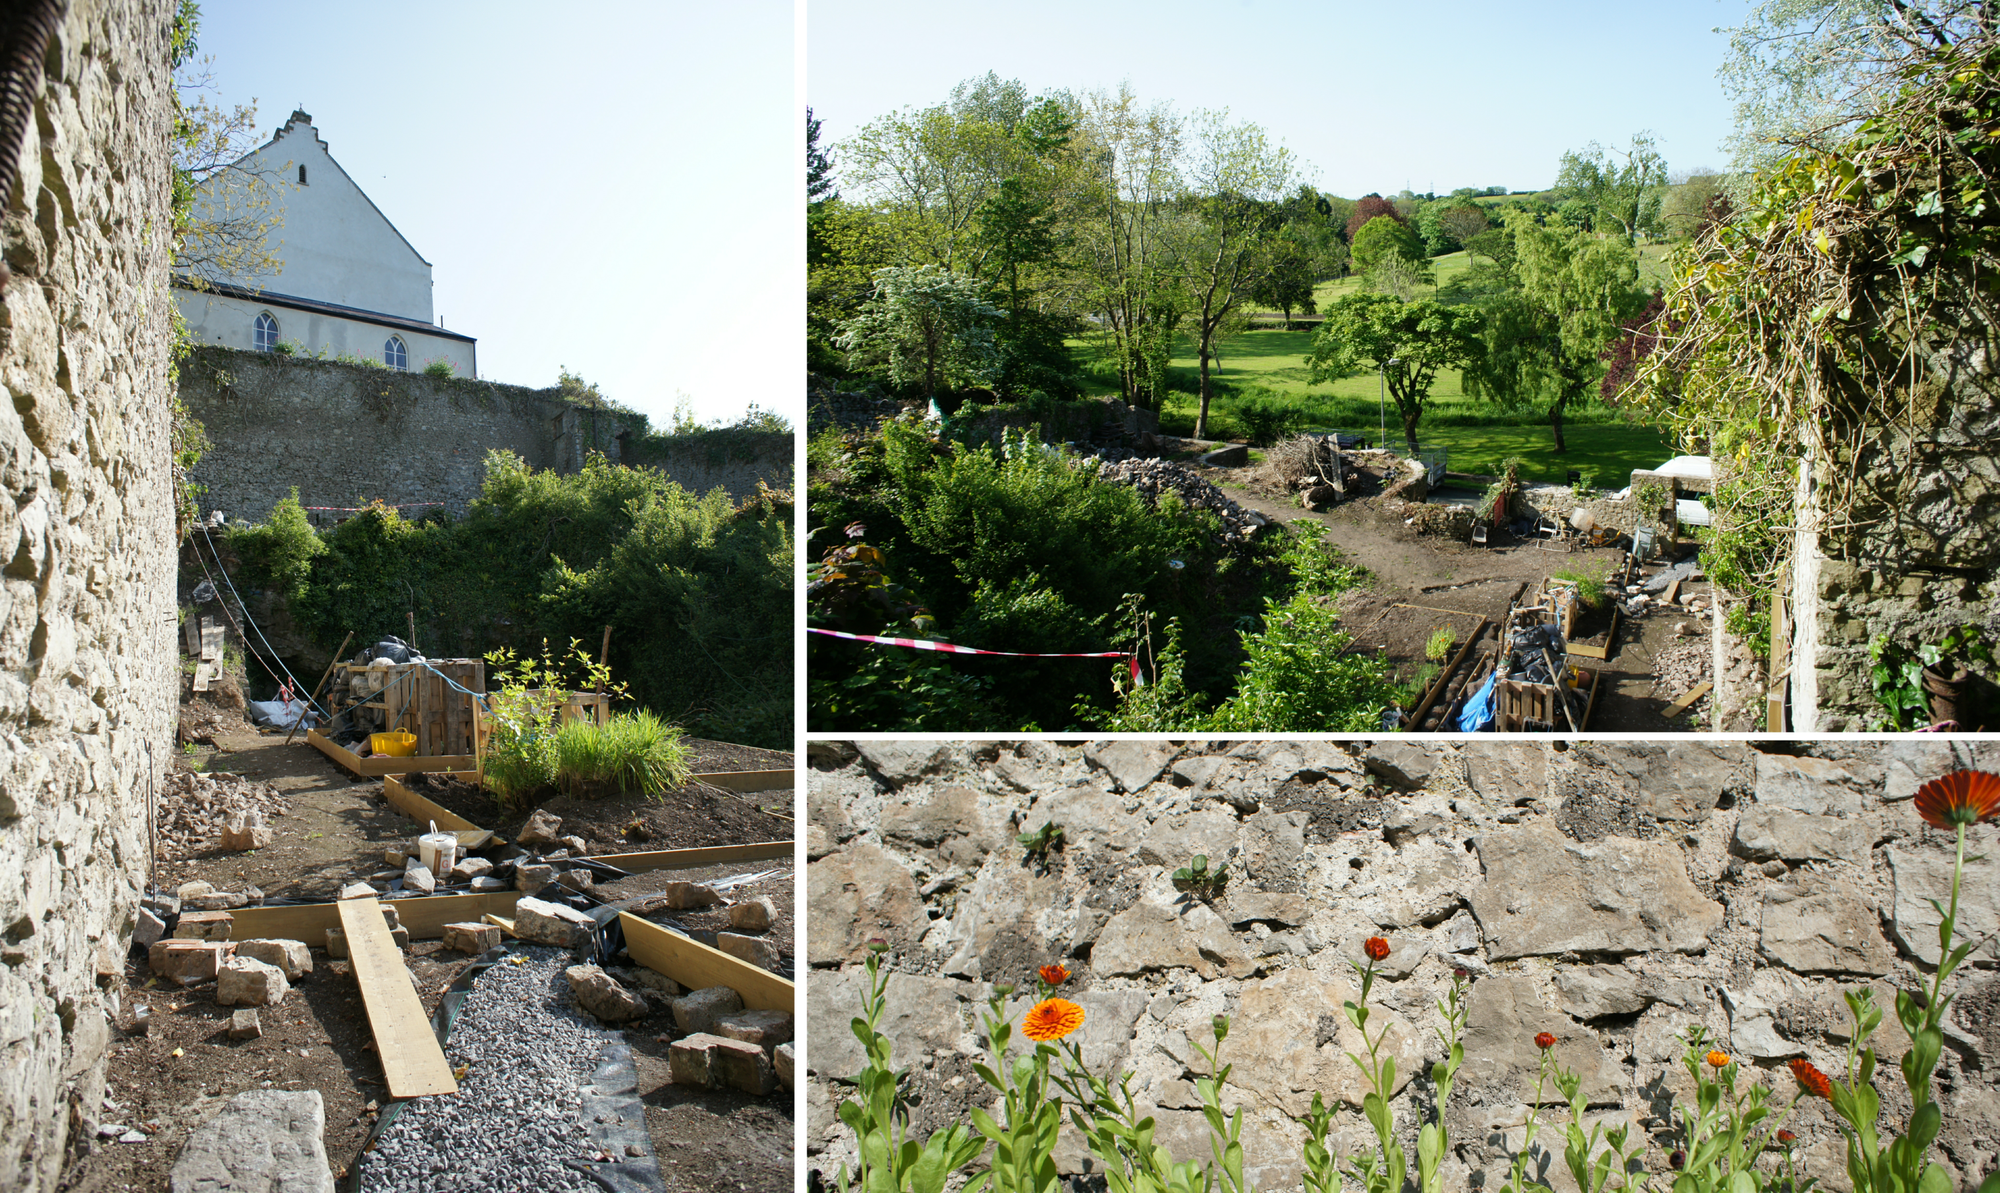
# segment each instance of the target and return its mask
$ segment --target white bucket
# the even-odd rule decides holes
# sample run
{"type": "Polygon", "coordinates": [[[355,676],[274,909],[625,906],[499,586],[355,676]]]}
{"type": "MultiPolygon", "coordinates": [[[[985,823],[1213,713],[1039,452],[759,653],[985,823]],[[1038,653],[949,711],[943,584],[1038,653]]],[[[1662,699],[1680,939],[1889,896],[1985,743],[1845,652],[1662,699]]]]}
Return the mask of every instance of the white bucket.
{"type": "Polygon", "coordinates": [[[418,838],[419,859],[435,876],[442,877],[454,867],[457,859],[458,841],[455,834],[438,830],[433,820],[430,824],[431,831],[418,838]]]}

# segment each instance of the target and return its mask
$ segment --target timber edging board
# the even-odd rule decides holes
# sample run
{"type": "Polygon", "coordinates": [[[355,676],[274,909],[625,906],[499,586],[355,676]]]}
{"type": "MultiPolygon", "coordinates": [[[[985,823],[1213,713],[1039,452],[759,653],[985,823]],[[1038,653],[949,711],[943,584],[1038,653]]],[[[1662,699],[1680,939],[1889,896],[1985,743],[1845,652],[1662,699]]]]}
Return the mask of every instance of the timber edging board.
{"type": "Polygon", "coordinates": [[[625,912],[619,913],[627,951],[635,961],[693,990],[722,984],[737,992],[747,1008],[795,1013],[794,984],[783,977],[625,912]]]}
{"type": "Polygon", "coordinates": [[[482,847],[495,837],[491,830],[482,829],[414,791],[392,774],[383,777],[383,793],[388,802],[420,825],[433,821],[439,828],[455,832],[462,848],[468,851],[482,847]]]}
{"type": "Polygon", "coordinates": [[[376,899],[362,898],[341,901],[336,908],[347,942],[351,968],[361,992],[390,1096],[400,1099],[457,1092],[457,1083],[425,1013],[399,948],[395,945],[376,899]]]}
{"type": "Polygon", "coordinates": [[[472,755],[404,756],[374,755],[363,759],[313,729],[309,729],[306,740],[338,764],[353,773],[371,778],[406,773],[470,770],[476,763],[472,755]]]}

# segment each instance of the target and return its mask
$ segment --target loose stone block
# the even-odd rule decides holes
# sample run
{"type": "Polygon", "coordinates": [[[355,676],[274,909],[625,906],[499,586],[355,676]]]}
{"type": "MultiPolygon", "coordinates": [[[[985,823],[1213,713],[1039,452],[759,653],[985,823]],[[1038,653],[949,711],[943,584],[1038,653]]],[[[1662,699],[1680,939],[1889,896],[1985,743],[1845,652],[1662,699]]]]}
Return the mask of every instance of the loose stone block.
{"type": "Polygon", "coordinates": [[[289,993],[290,986],[281,968],[247,957],[234,957],[222,963],[217,976],[216,1001],[222,1005],[238,1005],[258,1006],[278,1003],[289,993]]]}
{"type": "Polygon", "coordinates": [[[170,1193],[197,1193],[213,1190],[301,1193],[332,1193],[335,1187],[324,1146],[324,1102],[320,1092],[271,1090],[249,1090],[233,1098],[215,1117],[193,1131],[170,1175],[170,1193]]]}
{"type": "Polygon", "coordinates": [[[755,1044],[732,1039],[717,1039],[710,1049],[709,1067],[711,1084],[737,1089],[742,1092],[759,1096],[770,1093],[776,1084],[770,1059],[763,1048],[755,1044]]]}
{"type": "Polygon", "coordinates": [[[411,861],[406,867],[403,878],[406,889],[418,890],[427,895],[434,893],[436,886],[436,879],[431,870],[420,862],[411,861]]]}
{"type": "Polygon", "coordinates": [[[666,883],[661,893],[667,906],[679,910],[694,910],[722,903],[721,896],[706,884],[680,881],[666,883]]]}
{"type": "Polygon", "coordinates": [[[566,968],[565,973],[578,1004],[584,1010],[601,1021],[608,1023],[626,1022],[649,1014],[651,1009],[642,997],[619,984],[612,976],[596,965],[579,965],[566,968]]]}
{"type": "Polygon", "coordinates": [[[133,937],[133,943],[143,946],[150,946],[166,936],[166,925],[164,920],[151,909],[146,907],[141,907],[138,912],[133,937]]]}
{"type": "Polygon", "coordinates": [[[201,911],[229,910],[262,904],[263,892],[256,887],[247,887],[240,891],[216,892],[182,897],[185,909],[201,911]]]}
{"type": "Polygon", "coordinates": [[[523,940],[562,947],[571,947],[588,940],[596,925],[591,917],[565,906],[525,896],[518,901],[515,910],[515,935],[523,940]]]}
{"type": "Polygon", "coordinates": [[[735,990],[721,985],[697,990],[672,1001],[671,1005],[677,1026],[684,1032],[697,1033],[714,1033],[721,1019],[744,1009],[741,997],[735,990]]]}
{"type": "Polygon", "coordinates": [[[374,897],[380,893],[372,886],[364,882],[355,882],[342,887],[338,895],[338,899],[343,900],[355,898],[374,897]]]}
{"type": "Polygon", "coordinates": [[[501,940],[501,931],[498,926],[479,922],[466,922],[444,925],[442,942],[444,948],[476,955],[500,946],[501,940]]]}
{"type": "Polygon", "coordinates": [[[302,941],[287,939],[254,939],[237,943],[236,954],[240,957],[246,957],[276,966],[281,970],[288,981],[296,981],[301,975],[312,973],[313,965],[309,948],[302,941]]]}
{"type": "Polygon", "coordinates": [[[525,892],[539,891],[555,880],[556,870],[554,866],[543,864],[517,864],[515,871],[515,889],[525,892]]]}
{"type": "Polygon", "coordinates": [[[780,1011],[759,1009],[748,1009],[724,1017],[718,1021],[713,1033],[728,1038],[756,1044],[769,1053],[778,1045],[792,1040],[794,1036],[793,1016],[780,1011]]]}
{"type": "Polygon", "coordinates": [[[192,911],[183,913],[172,935],[177,939],[208,940],[228,940],[232,929],[234,916],[225,911],[192,911]]]}
{"type": "Polygon", "coordinates": [[[778,916],[774,900],[767,896],[733,904],[728,909],[730,926],[738,931],[755,932],[767,931],[778,916]]]}
{"type": "Polygon", "coordinates": [[[721,1037],[697,1032],[671,1042],[669,1049],[670,1078],[675,1085],[707,1088],[711,1083],[711,1058],[714,1045],[724,1042],[721,1037]]]}
{"type": "Polygon", "coordinates": [[[485,858],[475,857],[467,857],[458,861],[451,870],[451,878],[456,881],[471,881],[488,875],[493,868],[493,863],[485,858]]]}
{"type": "Polygon", "coordinates": [[[225,942],[172,939],[155,943],[149,950],[149,967],[155,975],[188,984],[216,978],[224,958],[233,953],[233,946],[225,942]]]}
{"type": "Polygon", "coordinates": [[[259,1014],[254,1008],[244,1007],[233,1012],[228,1035],[233,1039],[249,1039],[260,1038],[262,1034],[259,1014]]]}
{"type": "Polygon", "coordinates": [[[794,1083],[795,1061],[794,1045],[788,1042],[777,1046],[773,1054],[773,1069],[779,1083],[788,1091],[792,1091],[794,1083]]]}

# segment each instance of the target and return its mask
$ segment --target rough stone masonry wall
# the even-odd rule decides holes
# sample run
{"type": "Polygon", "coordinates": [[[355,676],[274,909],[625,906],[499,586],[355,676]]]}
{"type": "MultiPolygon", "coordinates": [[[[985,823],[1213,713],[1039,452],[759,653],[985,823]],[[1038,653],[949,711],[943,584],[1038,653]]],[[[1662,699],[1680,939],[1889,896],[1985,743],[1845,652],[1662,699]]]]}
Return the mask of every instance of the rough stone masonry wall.
{"type": "Polygon", "coordinates": [[[0,234],[12,278],[0,307],[0,379],[11,400],[0,405],[0,805],[0,1190],[52,1189],[67,1149],[91,1138],[100,1110],[111,997],[103,987],[121,972],[146,862],[146,799],[165,769],[175,695],[173,562],[169,450],[168,135],[171,117],[167,33],[174,6],[161,0],[75,0],[54,39],[0,234]]]}
{"type": "Polygon", "coordinates": [[[212,445],[195,470],[202,507],[260,523],[294,486],[306,506],[357,507],[378,499],[393,504],[436,502],[455,515],[480,493],[488,450],[511,450],[534,468],[575,472],[592,444],[616,460],[624,417],[600,411],[594,439],[590,414],[562,401],[557,391],[380,369],[359,365],[208,346],[196,349],[181,365],[180,394],[192,415],[204,425],[212,445]]]}
{"type": "MultiPolygon", "coordinates": [[[[1807,470],[1793,521],[1799,526],[1794,573],[1795,657],[1812,660],[1810,669],[1796,667],[1794,718],[1799,731],[1848,732],[1868,729],[1883,714],[1870,685],[1869,643],[1881,634],[1907,649],[1938,641],[1954,626],[1972,622],[1993,642],[2000,639],[2000,470],[1992,447],[2000,432],[2000,377],[1991,357],[1994,329],[1985,327],[1955,348],[1971,356],[1937,369],[1951,387],[1938,386],[1926,408],[1911,411],[1917,428],[1883,430],[1850,458],[1836,460],[1833,470],[1860,478],[1850,495],[1825,483],[1823,465],[1807,470]]],[[[1991,667],[1974,666],[1989,681],[2000,680],[1991,667]]],[[[1983,720],[1991,728],[2000,708],[1988,708],[1983,720]]]]}
{"type": "MultiPolygon", "coordinates": [[[[1367,936],[1385,935],[1392,949],[1375,989],[1403,1086],[1393,1109],[1409,1157],[1432,1102],[1427,1066],[1440,1055],[1437,1006],[1457,965],[1472,974],[1465,1064],[1445,1113],[1453,1141],[1443,1188],[1498,1187],[1519,1143],[1542,1030],[1556,1034],[1555,1059],[1581,1073],[1593,1120],[1634,1123],[1653,1173],[1665,1169],[1670,1099],[1691,1092],[1678,1033],[1698,1023],[1788,1099],[1794,1086],[1781,1062],[1797,1055],[1841,1073],[1847,1022],[1841,989],[1868,981],[1891,1009],[1875,1043],[1892,1060],[1906,1049],[1890,996],[1937,959],[1936,917],[1926,900],[1947,893],[1949,840],[1916,819],[1910,799],[1921,781],[1960,766],[2000,762],[2000,745],[1931,742],[1814,743],[1795,756],[1735,743],[1328,743],[813,743],[808,825],[809,1163],[829,1175],[854,1153],[835,1108],[865,1060],[853,1035],[868,940],[886,939],[891,971],[884,1027],[909,1083],[916,1138],[990,1101],[971,1064],[982,1057],[973,1030],[991,982],[1031,989],[1034,966],[1059,959],[1076,971],[1071,996],[1087,1010],[1082,1054],[1098,1075],[1133,1070],[1133,1089],[1175,1158],[1207,1162],[1210,1147],[1193,1088],[1212,1015],[1231,1015],[1225,1104],[1245,1108],[1246,1176],[1267,1191],[1299,1186],[1303,1132],[1293,1122],[1318,1090],[1344,1105],[1334,1135],[1344,1155],[1370,1146],[1342,1003],[1357,993],[1351,965],[1367,936]],[[1228,861],[1229,892],[1211,906],[1177,896],[1168,875],[1198,854],[1228,861]],[[1028,863],[1012,836],[1055,820],[1069,843],[1044,870],[1028,863]]],[[[2000,1164],[2000,859],[1967,868],[1960,926],[1985,941],[1960,973],[1938,1083],[1945,1124],[1938,1147],[1967,1189],[2000,1164]]],[[[1789,1124],[1825,1189],[1846,1193],[1843,1151],[1826,1103],[1807,1101],[1789,1124]]],[[[1530,1171],[1572,1193],[1556,1129],[1538,1140],[1530,1171]]],[[[1900,1127],[1911,1107],[1893,1063],[1883,1065],[1884,1122],[1900,1127]]],[[[1079,1139],[1066,1128],[1057,1155],[1065,1173],[1087,1169],[1079,1139]]],[[[1990,825],[1973,834],[1985,853],[2000,853],[1990,825]]]]}

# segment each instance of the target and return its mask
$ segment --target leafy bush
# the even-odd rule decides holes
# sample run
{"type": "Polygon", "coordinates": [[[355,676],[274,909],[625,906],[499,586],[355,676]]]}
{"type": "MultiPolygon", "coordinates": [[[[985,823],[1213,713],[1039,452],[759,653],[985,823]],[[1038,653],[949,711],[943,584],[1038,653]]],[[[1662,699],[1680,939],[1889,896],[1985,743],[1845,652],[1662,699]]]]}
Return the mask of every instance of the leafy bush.
{"type": "Polygon", "coordinates": [[[1452,650],[1457,641],[1455,628],[1447,626],[1435,630],[1427,640],[1425,654],[1427,659],[1436,662],[1442,662],[1452,650]]]}
{"type": "Polygon", "coordinates": [[[1243,638],[1248,661],[1234,694],[1212,715],[1207,726],[1214,731],[1363,733],[1381,730],[1381,711],[1396,702],[1397,692],[1388,663],[1377,657],[1345,653],[1352,644],[1352,636],[1339,628],[1339,618],[1330,601],[1302,593],[1267,613],[1264,628],[1243,638]]]}
{"type": "Polygon", "coordinates": [[[1586,607],[1593,609],[1602,608],[1606,601],[1606,591],[1605,578],[1592,576],[1574,568],[1568,568],[1553,573],[1552,579],[1568,581],[1574,584],[1577,590],[1579,601],[1586,607]]]}
{"type": "Polygon", "coordinates": [[[656,795],[685,784],[689,776],[688,747],[683,743],[681,730],[647,710],[616,714],[603,724],[581,719],[562,724],[554,733],[555,783],[567,796],[589,795],[596,791],[656,795]]]}
{"type": "Polygon", "coordinates": [[[435,378],[446,379],[456,376],[454,363],[447,358],[439,357],[427,361],[423,367],[422,372],[427,375],[435,378]]]}
{"type": "Polygon", "coordinates": [[[296,486],[273,507],[266,523],[248,527],[233,527],[228,533],[229,544],[246,567],[250,583],[270,589],[289,600],[296,600],[305,590],[311,578],[313,561],[328,550],[316,533],[300,503],[296,486]]]}

